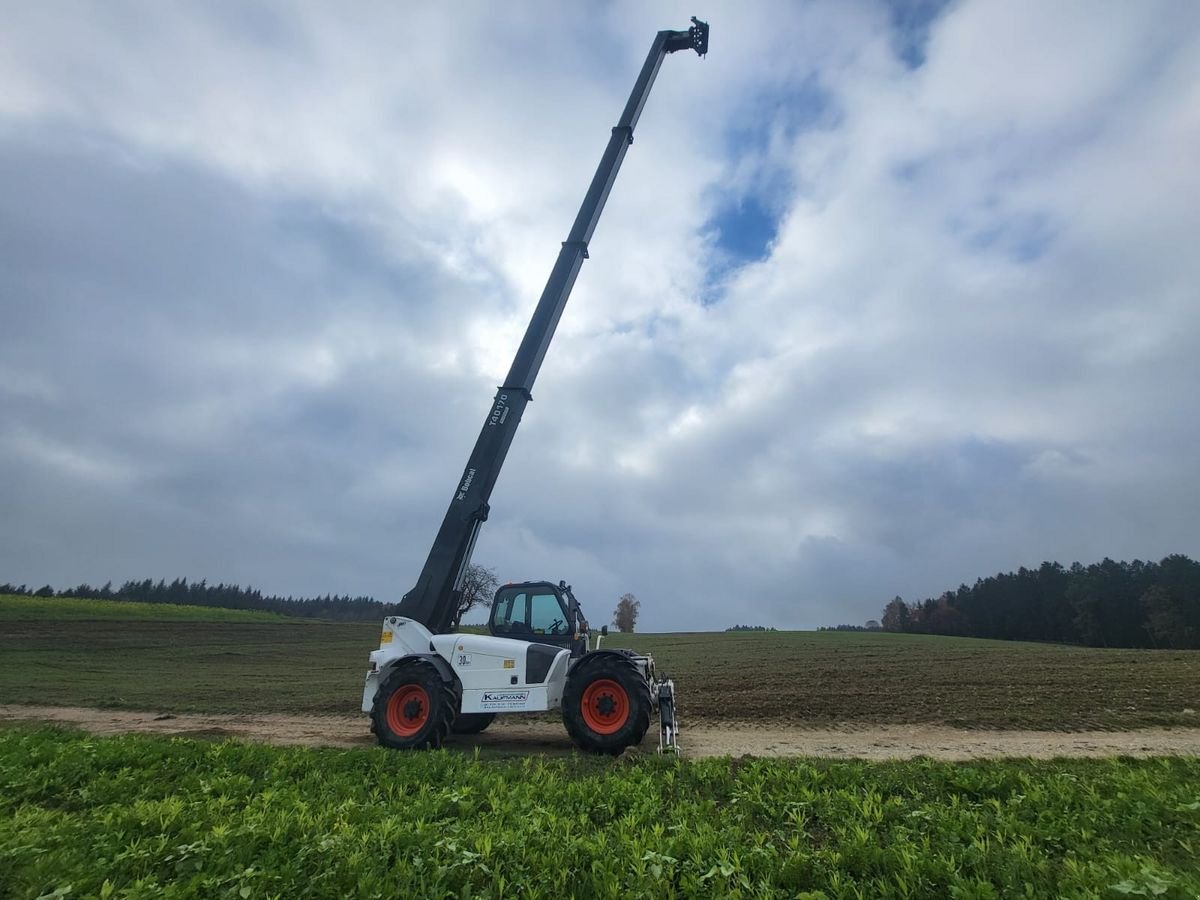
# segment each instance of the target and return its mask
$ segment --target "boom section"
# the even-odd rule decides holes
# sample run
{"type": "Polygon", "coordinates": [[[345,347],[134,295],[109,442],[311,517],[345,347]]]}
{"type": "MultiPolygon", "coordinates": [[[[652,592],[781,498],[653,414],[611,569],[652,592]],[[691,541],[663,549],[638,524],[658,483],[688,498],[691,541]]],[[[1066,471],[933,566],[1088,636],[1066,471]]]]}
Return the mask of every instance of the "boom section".
{"type": "Polygon", "coordinates": [[[569,234],[561,249],[503,385],[498,389],[415,587],[403,596],[397,613],[420,622],[434,633],[446,632],[454,621],[461,597],[461,588],[482,523],[488,518],[490,497],[525,408],[532,399],[532,387],[584,260],[588,258],[588,247],[662,62],[666,54],[691,48],[703,57],[708,49],[708,25],[692,17],[693,26],[685,31],[661,31],[656,35],[623,112],[612,133],[569,234]]]}

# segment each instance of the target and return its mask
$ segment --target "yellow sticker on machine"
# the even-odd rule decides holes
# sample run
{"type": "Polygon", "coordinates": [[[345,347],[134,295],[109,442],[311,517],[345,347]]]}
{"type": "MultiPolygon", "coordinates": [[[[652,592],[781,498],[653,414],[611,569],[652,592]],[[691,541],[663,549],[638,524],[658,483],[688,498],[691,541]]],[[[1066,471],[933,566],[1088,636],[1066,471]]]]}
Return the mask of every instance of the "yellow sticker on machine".
{"type": "Polygon", "coordinates": [[[503,668],[508,669],[515,668],[515,659],[505,659],[503,662],[503,668]]]}
{"type": "Polygon", "coordinates": [[[380,640],[381,644],[388,644],[392,642],[393,637],[393,633],[388,630],[384,630],[381,634],[381,638],[380,640]]]}

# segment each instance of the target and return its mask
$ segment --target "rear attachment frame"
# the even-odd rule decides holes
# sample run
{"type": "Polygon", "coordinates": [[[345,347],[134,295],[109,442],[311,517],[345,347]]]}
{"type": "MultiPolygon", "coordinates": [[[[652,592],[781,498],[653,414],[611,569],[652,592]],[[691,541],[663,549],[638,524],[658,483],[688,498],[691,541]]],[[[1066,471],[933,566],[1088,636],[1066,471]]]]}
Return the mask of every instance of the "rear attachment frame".
{"type": "Polygon", "coordinates": [[[680,750],[677,741],[679,730],[675,707],[675,693],[673,680],[665,679],[655,683],[659,715],[659,743],[658,750],[659,754],[670,753],[679,756],[680,750]]]}

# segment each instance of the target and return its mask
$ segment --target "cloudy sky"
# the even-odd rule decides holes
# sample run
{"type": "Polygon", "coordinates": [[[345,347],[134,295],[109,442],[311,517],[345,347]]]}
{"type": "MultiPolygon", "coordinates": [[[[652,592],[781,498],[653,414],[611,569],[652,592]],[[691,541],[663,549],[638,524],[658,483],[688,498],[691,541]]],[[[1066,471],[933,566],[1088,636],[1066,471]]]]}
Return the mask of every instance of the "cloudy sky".
{"type": "Polygon", "coordinates": [[[666,59],[495,492],[475,558],[508,580],[567,578],[597,621],[629,590],[643,600],[642,630],[713,629],[739,622],[798,628],[873,618],[894,594],[915,600],[1020,565],[1200,553],[1200,416],[1200,3],[998,0],[714,4],[562,4],[78,3],[5,3],[0,78],[0,581],[62,585],[146,577],[236,582],[283,594],[364,593],[392,601],[412,586],[477,433],[655,31],[706,16],[713,27],[709,58],[680,53],[666,59]]]}

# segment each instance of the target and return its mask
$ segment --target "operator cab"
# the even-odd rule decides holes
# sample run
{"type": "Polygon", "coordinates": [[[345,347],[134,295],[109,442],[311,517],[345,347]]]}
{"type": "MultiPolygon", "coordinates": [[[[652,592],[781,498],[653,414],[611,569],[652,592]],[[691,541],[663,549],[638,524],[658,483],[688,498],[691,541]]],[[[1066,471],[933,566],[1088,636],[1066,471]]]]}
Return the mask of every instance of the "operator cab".
{"type": "Polygon", "coordinates": [[[488,625],[489,633],[493,636],[553,645],[570,649],[572,657],[582,656],[587,650],[588,624],[570,586],[561,580],[557,586],[549,582],[530,582],[504,585],[497,591],[492,604],[488,625]]]}

